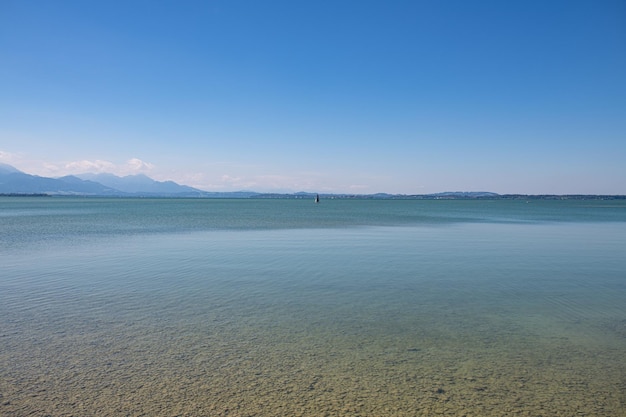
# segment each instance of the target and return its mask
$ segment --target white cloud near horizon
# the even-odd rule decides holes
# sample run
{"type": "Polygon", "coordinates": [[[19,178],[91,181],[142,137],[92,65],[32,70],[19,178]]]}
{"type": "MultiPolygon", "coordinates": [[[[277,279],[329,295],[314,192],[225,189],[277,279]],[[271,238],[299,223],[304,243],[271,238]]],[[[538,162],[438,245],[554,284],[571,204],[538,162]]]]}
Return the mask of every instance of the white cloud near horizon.
{"type": "Polygon", "coordinates": [[[260,174],[262,175],[240,173],[237,175],[223,174],[216,178],[209,180],[206,175],[198,181],[192,186],[209,191],[246,191],[269,192],[296,192],[303,191],[334,192],[339,191],[332,186],[333,179],[319,173],[309,172],[299,172],[292,175],[270,174],[260,174]]]}
{"type": "Polygon", "coordinates": [[[132,158],[121,164],[116,164],[112,162],[104,160],[85,160],[69,162],[64,165],[64,171],[68,174],[97,173],[109,173],[121,176],[139,174],[146,174],[151,172],[155,168],[154,164],[149,163],[137,158],[132,158]]]}
{"type": "Polygon", "coordinates": [[[128,160],[124,166],[125,169],[129,169],[131,172],[138,173],[142,173],[149,172],[153,170],[155,166],[152,164],[141,160],[137,158],[132,158],[128,160]]]}
{"type": "Polygon", "coordinates": [[[53,161],[36,159],[29,155],[8,152],[0,150],[0,162],[6,163],[26,173],[47,177],[58,177],[70,175],[110,173],[119,176],[145,174],[158,181],[172,181],[207,191],[241,191],[245,190],[261,192],[296,192],[300,191],[335,192],[365,192],[374,191],[364,182],[349,183],[345,177],[342,182],[338,176],[327,173],[304,171],[296,172],[289,175],[261,166],[252,167],[238,164],[218,163],[202,167],[188,166],[188,170],[170,169],[134,157],[122,162],[112,161],[104,159],[86,159],[70,161],[53,161]],[[257,170],[266,172],[257,174],[257,170]]]}
{"type": "Polygon", "coordinates": [[[139,174],[149,174],[155,170],[155,165],[137,158],[133,157],[122,163],[116,163],[111,161],[98,159],[92,160],[81,160],[57,163],[53,162],[31,159],[24,155],[0,150],[0,162],[11,165],[24,172],[35,175],[55,177],[70,175],[89,173],[108,173],[121,176],[139,174]]]}
{"type": "Polygon", "coordinates": [[[0,162],[7,164],[12,165],[17,162],[20,158],[18,154],[16,154],[0,150],[0,162]]]}
{"type": "Polygon", "coordinates": [[[83,160],[81,161],[75,161],[65,164],[64,168],[70,172],[75,173],[112,173],[117,170],[115,165],[112,162],[100,160],[91,161],[87,160],[83,160]]]}

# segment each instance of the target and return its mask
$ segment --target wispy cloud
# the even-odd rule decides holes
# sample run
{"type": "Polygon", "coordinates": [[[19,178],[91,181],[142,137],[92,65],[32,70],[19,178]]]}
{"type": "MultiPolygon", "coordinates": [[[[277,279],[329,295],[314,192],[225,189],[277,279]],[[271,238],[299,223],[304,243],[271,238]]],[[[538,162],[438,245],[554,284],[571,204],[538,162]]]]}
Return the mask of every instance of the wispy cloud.
{"type": "Polygon", "coordinates": [[[17,154],[12,153],[1,150],[0,151],[0,162],[8,164],[11,164],[15,163],[20,160],[20,156],[17,154]]]}
{"type": "Polygon", "coordinates": [[[90,173],[110,173],[118,175],[129,175],[141,173],[149,173],[154,169],[154,165],[137,158],[131,158],[124,163],[120,164],[104,160],[85,160],[69,162],[64,165],[64,170],[68,173],[72,173],[77,174],[89,172],[90,173]]]}
{"type": "Polygon", "coordinates": [[[149,174],[155,170],[155,165],[137,158],[131,158],[124,162],[115,162],[101,159],[87,160],[89,159],[65,162],[58,162],[44,161],[30,158],[28,155],[18,154],[0,150],[0,162],[12,165],[19,169],[31,174],[54,177],[74,174],[91,173],[109,173],[117,175],[129,175],[142,173],[149,174]]]}
{"type": "Polygon", "coordinates": [[[240,173],[236,175],[230,174],[224,174],[214,177],[208,176],[198,177],[195,186],[202,189],[215,191],[222,190],[226,191],[245,190],[251,190],[263,192],[284,192],[313,191],[330,192],[334,190],[326,184],[328,179],[316,173],[295,173],[290,175],[282,174],[260,174],[260,175],[240,173]]]}
{"type": "Polygon", "coordinates": [[[368,185],[362,185],[354,184],[348,186],[349,190],[356,192],[361,192],[365,190],[367,190],[371,187],[368,185]]]}
{"type": "Polygon", "coordinates": [[[82,159],[70,161],[55,161],[35,159],[26,154],[18,154],[0,150],[0,162],[7,163],[27,173],[49,177],[57,177],[87,173],[109,173],[120,176],[139,174],[145,174],[159,181],[172,180],[178,183],[209,191],[230,191],[249,190],[263,192],[296,192],[300,191],[319,192],[371,192],[373,184],[377,184],[377,179],[362,175],[357,178],[340,176],[335,172],[321,172],[306,170],[294,172],[285,172],[275,168],[225,163],[214,163],[197,166],[190,165],[183,169],[169,169],[135,157],[122,161],[113,161],[106,159],[82,159]]]}
{"type": "MultiPolygon", "coordinates": [[[[68,171],[74,173],[83,173],[87,172],[94,173],[103,173],[105,172],[110,173],[116,171],[117,167],[112,162],[101,160],[90,161],[88,160],[84,160],[80,161],[75,161],[65,164],[64,168],[68,171]]],[[[53,168],[52,164],[49,168],[53,168]]]]}
{"type": "Polygon", "coordinates": [[[126,169],[133,173],[140,173],[149,172],[153,170],[155,166],[148,162],[143,161],[137,158],[132,158],[126,162],[126,164],[122,166],[122,169],[126,169]]]}

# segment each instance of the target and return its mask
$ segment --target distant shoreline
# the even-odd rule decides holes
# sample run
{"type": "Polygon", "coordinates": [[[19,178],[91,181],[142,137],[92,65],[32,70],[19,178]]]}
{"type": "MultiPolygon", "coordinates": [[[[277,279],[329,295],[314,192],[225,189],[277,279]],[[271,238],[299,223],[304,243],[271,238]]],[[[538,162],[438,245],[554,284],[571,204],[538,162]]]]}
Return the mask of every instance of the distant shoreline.
{"type": "MultiPolygon", "coordinates": [[[[524,194],[506,194],[472,195],[472,193],[443,193],[439,194],[410,195],[396,194],[320,194],[321,199],[379,200],[626,200],[626,195],[567,194],[563,195],[551,194],[528,195],[524,194]]],[[[192,196],[188,195],[165,195],[151,194],[106,195],[66,194],[32,193],[0,193],[0,197],[49,197],[102,198],[158,198],[181,199],[312,199],[316,195],[312,193],[276,194],[272,193],[253,193],[243,196],[239,193],[235,192],[231,194],[226,192],[213,195],[192,196]]]]}
{"type": "Polygon", "coordinates": [[[0,197],[49,197],[53,196],[51,194],[41,193],[0,193],[0,197]]]}

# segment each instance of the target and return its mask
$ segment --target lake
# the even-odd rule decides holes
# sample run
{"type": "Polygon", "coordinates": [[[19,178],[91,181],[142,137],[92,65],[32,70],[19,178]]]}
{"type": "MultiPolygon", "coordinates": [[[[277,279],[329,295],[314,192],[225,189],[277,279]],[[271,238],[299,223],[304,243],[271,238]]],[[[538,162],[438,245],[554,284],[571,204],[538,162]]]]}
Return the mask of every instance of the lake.
{"type": "Polygon", "coordinates": [[[477,416],[626,416],[626,200],[321,200],[263,200],[0,197],[0,415],[13,416],[477,416]]]}

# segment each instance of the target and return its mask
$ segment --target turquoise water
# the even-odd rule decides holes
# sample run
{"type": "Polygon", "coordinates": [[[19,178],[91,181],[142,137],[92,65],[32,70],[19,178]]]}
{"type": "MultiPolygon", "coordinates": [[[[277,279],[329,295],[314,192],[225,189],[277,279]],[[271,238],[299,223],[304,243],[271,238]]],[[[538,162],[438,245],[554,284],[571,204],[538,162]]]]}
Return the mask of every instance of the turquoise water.
{"type": "Polygon", "coordinates": [[[421,201],[323,200],[319,206],[308,200],[188,200],[33,198],[0,198],[0,415],[259,416],[421,416],[432,415],[471,416],[626,416],[626,201],[421,201]]]}

